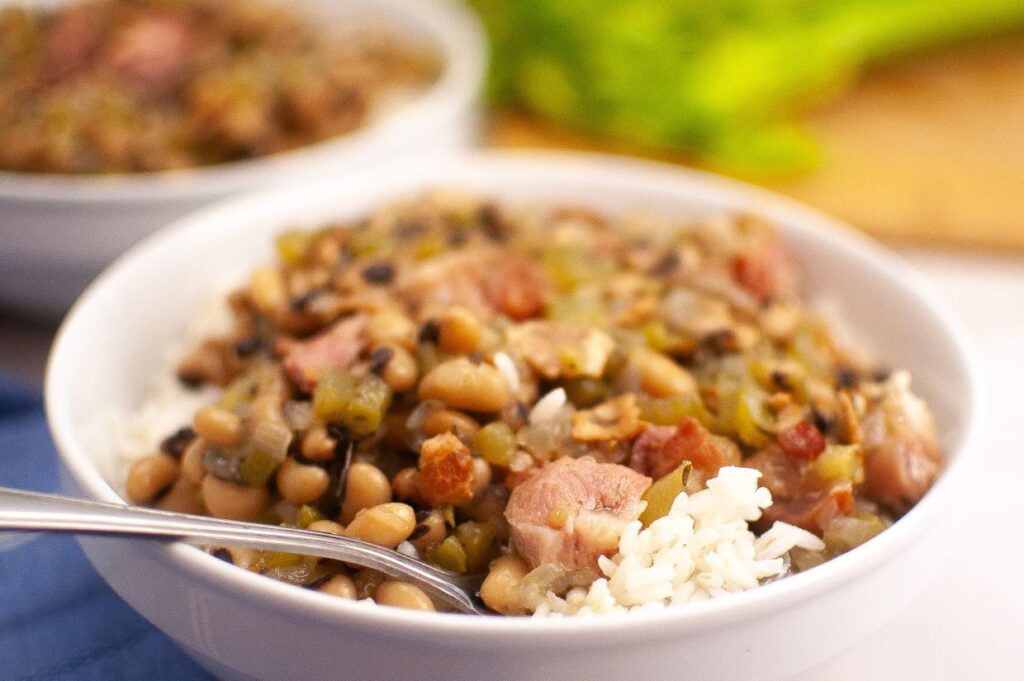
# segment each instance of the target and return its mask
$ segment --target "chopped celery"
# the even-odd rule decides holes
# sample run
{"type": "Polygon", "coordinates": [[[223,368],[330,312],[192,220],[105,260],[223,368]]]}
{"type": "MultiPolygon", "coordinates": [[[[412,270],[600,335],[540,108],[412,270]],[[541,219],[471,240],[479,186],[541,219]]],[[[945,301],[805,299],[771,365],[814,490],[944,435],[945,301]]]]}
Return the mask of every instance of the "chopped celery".
{"type": "Polygon", "coordinates": [[[826,545],[826,552],[832,556],[844,553],[864,543],[885,529],[885,524],[878,516],[871,514],[864,514],[856,517],[841,517],[834,519],[824,531],[822,538],[826,545]]]}
{"type": "Polygon", "coordinates": [[[296,515],[296,522],[300,527],[305,528],[314,522],[325,519],[325,516],[319,510],[312,506],[307,504],[303,504],[299,508],[296,515]]]}
{"type": "Polygon", "coordinates": [[[860,444],[843,445],[833,444],[827,446],[824,451],[814,460],[814,469],[819,478],[826,482],[832,482],[842,480],[848,480],[855,484],[861,484],[864,479],[864,474],[862,450],[860,444]]]}
{"type": "Polygon", "coordinates": [[[367,229],[357,229],[352,232],[347,246],[354,256],[361,258],[376,257],[390,255],[394,249],[394,245],[387,235],[375,230],[367,229]]]}
{"type": "Polygon", "coordinates": [[[233,381],[224,391],[221,395],[218,401],[218,406],[233,411],[243,404],[251,402],[257,391],[257,377],[251,373],[246,373],[233,381]]]}
{"type": "Polygon", "coordinates": [[[600,328],[606,326],[607,320],[604,305],[600,299],[586,295],[552,295],[547,297],[545,304],[547,316],[550,320],[589,327],[600,328]]]}
{"type": "Polygon", "coordinates": [[[391,403],[392,393],[390,387],[377,374],[368,374],[357,383],[353,392],[342,410],[340,421],[353,435],[365,435],[375,432],[379,427],[391,403]]]}
{"type": "Polygon", "coordinates": [[[743,443],[756,448],[765,446],[768,442],[769,438],[762,429],[768,419],[762,401],[762,396],[759,391],[752,389],[748,386],[744,386],[735,394],[730,425],[735,433],[743,443]]]}
{"type": "Polygon", "coordinates": [[[640,518],[644,526],[650,525],[653,521],[668,514],[675,499],[684,489],[690,473],[693,467],[691,462],[685,460],[680,466],[654,482],[643,496],[643,499],[647,504],[640,518]]]}
{"type": "Polygon", "coordinates": [[[515,452],[517,446],[516,435],[508,425],[501,421],[496,421],[481,427],[474,436],[472,442],[472,450],[489,463],[500,466],[507,466],[515,452]]]}
{"type": "Polygon", "coordinates": [[[243,459],[239,468],[239,477],[245,485],[258,488],[265,486],[278,467],[278,461],[268,454],[260,450],[255,450],[243,459]]]}
{"type": "Polygon", "coordinates": [[[303,556],[299,554],[275,551],[264,551],[261,555],[261,562],[265,568],[270,569],[289,567],[299,565],[303,560],[303,556]]]}
{"type": "Polygon", "coordinates": [[[493,550],[496,533],[494,526],[490,523],[484,523],[473,521],[467,521],[456,527],[454,535],[463,547],[466,559],[466,568],[469,572],[474,573],[484,570],[493,556],[493,550]]]}
{"type": "Polygon", "coordinates": [[[647,345],[655,350],[666,353],[676,353],[688,350],[692,351],[695,346],[693,339],[668,329],[664,323],[659,321],[651,321],[643,327],[644,338],[647,345]]]}
{"type": "Polygon", "coordinates": [[[285,264],[292,267],[296,267],[302,264],[313,241],[312,234],[307,232],[294,230],[285,232],[277,238],[275,243],[279,257],[285,264]]]}
{"type": "Polygon", "coordinates": [[[642,419],[654,424],[672,426],[678,425],[686,417],[693,417],[700,421],[703,425],[707,426],[712,422],[712,417],[697,394],[682,394],[659,398],[641,399],[639,406],[642,419]]]}
{"type": "Polygon", "coordinates": [[[356,379],[351,373],[343,369],[333,367],[325,370],[320,378],[313,395],[313,411],[316,416],[326,421],[335,422],[341,422],[347,405],[355,391],[356,385],[356,379]]]}
{"type": "Polygon", "coordinates": [[[581,285],[588,282],[602,280],[614,269],[614,265],[606,261],[590,257],[584,250],[569,246],[555,246],[544,250],[541,259],[542,265],[557,289],[564,293],[571,292],[581,285]]]}
{"type": "Polygon", "coordinates": [[[428,560],[442,568],[453,572],[462,573],[467,572],[467,557],[465,549],[457,537],[451,535],[428,550],[427,555],[428,560]]]}
{"type": "Polygon", "coordinates": [[[428,234],[418,239],[413,246],[413,254],[416,260],[427,260],[435,257],[443,253],[446,247],[446,243],[441,235],[433,234],[428,234]]]}

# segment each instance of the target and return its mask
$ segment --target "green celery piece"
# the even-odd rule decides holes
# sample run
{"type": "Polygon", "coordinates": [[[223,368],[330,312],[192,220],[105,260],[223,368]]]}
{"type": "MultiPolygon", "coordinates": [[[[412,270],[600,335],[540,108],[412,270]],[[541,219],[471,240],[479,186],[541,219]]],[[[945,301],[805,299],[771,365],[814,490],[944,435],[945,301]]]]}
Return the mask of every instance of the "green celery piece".
{"type": "Polygon", "coordinates": [[[937,45],[1024,27],[1024,4],[1016,0],[961,0],[953,4],[924,0],[682,0],[470,0],[482,13],[494,41],[492,93],[497,99],[524,107],[553,121],[656,150],[691,151],[729,169],[760,174],[807,170],[817,162],[817,152],[810,138],[793,121],[797,112],[844,89],[866,66],[937,45]]]}

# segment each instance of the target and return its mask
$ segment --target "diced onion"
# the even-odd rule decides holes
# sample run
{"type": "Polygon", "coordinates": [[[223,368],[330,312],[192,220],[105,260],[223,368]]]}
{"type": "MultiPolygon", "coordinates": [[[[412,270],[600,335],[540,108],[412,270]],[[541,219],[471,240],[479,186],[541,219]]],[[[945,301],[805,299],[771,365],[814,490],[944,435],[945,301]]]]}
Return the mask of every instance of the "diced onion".
{"type": "Polygon", "coordinates": [[[268,419],[259,422],[253,430],[249,443],[250,448],[254,451],[261,451],[269,455],[279,462],[283,462],[286,458],[293,434],[287,424],[282,421],[268,419]]]}
{"type": "Polygon", "coordinates": [[[283,411],[285,419],[292,430],[304,430],[312,424],[313,418],[312,404],[307,401],[287,401],[284,406],[283,411]]]}

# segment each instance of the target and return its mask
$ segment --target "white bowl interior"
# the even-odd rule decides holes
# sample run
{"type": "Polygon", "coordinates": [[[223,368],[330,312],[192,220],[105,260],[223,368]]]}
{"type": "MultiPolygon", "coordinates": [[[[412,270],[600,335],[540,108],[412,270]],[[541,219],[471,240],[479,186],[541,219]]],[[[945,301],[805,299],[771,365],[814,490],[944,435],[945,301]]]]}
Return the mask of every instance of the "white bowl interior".
{"type": "Polygon", "coordinates": [[[950,478],[961,476],[963,450],[975,431],[980,407],[976,372],[958,326],[925,286],[892,255],[839,223],[769,193],[708,175],[649,163],[585,155],[494,154],[400,163],[342,180],[329,179],[291,191],[277,191],[211,207],[158,233],[125,255],[88,289],[69,315],[57,339],[48,373],[46,395],[50,422],[65,463],[76,484],[89,496],[117,502],[117,481],[105,479],[101,471],[111,470],[112,443],[86,443],[82,431],[100,408],[134,409],[141,403],[156,369],[164,365],[167,346],[174,345],[217,281],[244,272],[271,257],[272,236],[293,225],[315,226],[320,220],[361,216],[381,202],[437,186],[464,187],[508,202],[579,203],[614,212],[632,209],[694,217],[746,209],[766,216],[779,226],[802,266],[805,291],[813,298],[835,300],[850,325],[871,340],[890,366],[910,369],[917,389],[934,410],[948,460],[937,485],[915,509],[891,529],[859,549],[801,575],[728,598],[635,618],[636,627],[626,627],[614,618],[596,618],[570,624],[497,618],[480,621],[457,617],[429,617],[386,609],[370,613],[234,569],[186,546],[165,547],[169,562],[193,575],[213,574],[224,589],[242,585],[267,605],[305,607],[305,616],[328,621],[335,616],[426,638],[438,625],[466,636],[467,645],[485,645],[473,636],[504,636],[511,631],[540,646],[541,636],[573,626],[575,643],[588,631],[632,639],[662,622],[672,622],[696,633],[703,624],[756,613],[846,583],[896,554],[920,532],[940,504],[948,504],[950,478]]]}

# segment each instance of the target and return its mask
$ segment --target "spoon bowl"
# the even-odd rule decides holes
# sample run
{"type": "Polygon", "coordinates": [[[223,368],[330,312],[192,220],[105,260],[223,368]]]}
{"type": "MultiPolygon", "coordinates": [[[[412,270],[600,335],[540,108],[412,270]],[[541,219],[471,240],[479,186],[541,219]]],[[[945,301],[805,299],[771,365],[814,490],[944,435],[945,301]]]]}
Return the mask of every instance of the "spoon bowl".
{"type": "Polygon", "coordinates": [[[221,544],[252,549],[282,551],[333,559],[377,570],[395,578],[415,584],[446,605],[459,612],[482,615],[489,613],[477,596],[483,575],[463,575],[443,570],[401,553],[355,538],[302,529],[251,523],[32,492],[28,492],[0,487],[0,529],[15,531],[52,531],[130,537],[164,537],[200,547],[221,544]]]}

